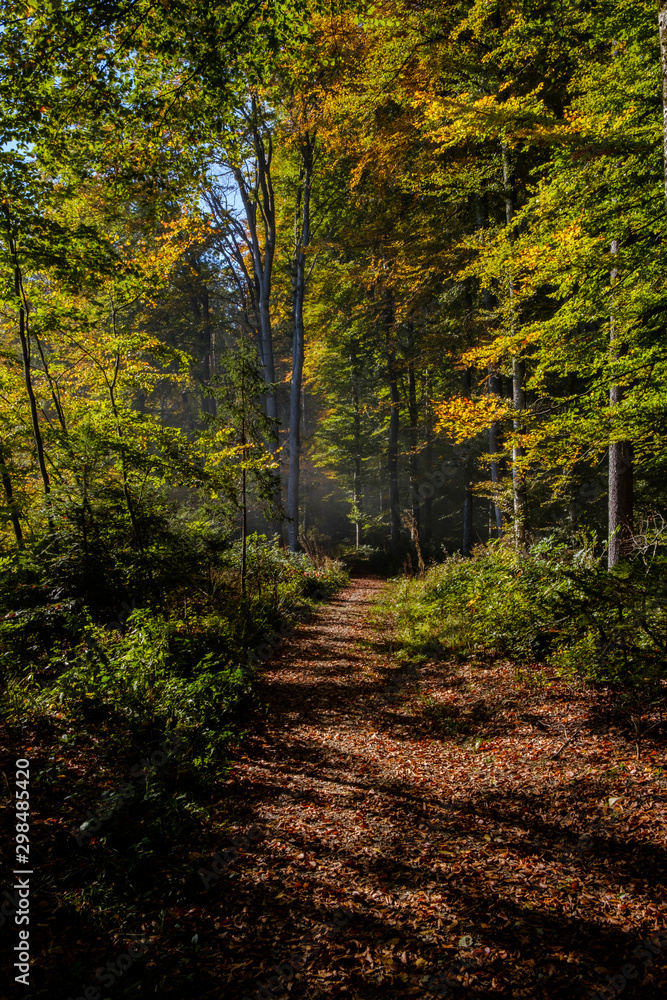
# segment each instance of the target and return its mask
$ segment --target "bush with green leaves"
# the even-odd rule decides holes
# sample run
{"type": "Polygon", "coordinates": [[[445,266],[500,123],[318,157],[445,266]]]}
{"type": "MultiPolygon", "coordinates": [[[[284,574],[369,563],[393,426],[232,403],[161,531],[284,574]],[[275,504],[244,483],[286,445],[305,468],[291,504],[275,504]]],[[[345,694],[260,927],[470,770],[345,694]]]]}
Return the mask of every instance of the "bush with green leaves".
{"type": "Polygon", "coordinates": [[[413,654],[422,655],[437,647],[449,653],[467,656],[503,656],[523,665],[542,661],[556,666],[565,674],[627,690],[639,685],[659,686],[667,674],[667,587],[665,580],[667,554],[658,550],[650,560],[638,555],[608,572],[602,555],[596,555],[594,539],[580,539],[577,545],[551,537],[533,546],[528,552],[518,552],[507,539],[476,548],[469,560],[456,555],[427,571],[424,577],[395,582],[397,626],[401,640],[413,654]]]}
{"type": "Polygon", "coordinates": [[[423,578],[407,579],[397,584],[399,634],[404,643],[418,654],[427,652],[435,643],[447,652],[469,656],[477,654],[509,656],[520,661],[533,660],[543,654],[547,636],[553,627],[553,616],[542,598],[567,585],[565,578],[553,578],[547,562],[537,558],[520,558],[512,547],[505,543],[476,548],[471,559],[455,555],[427,571],[423,578]]]}
{"type": "Polygon", "coordinates": [[[122,627],[129,610],[146,606],[169,618],[183,619],[186,624],[172,635],[172,650],[191,662],[202,657],[224,633],[224,647],[234,649],[263,629],[275,627],[282,609],[300,598],[333,591],[344,583],[347,575],[339,562],[316,566],[305,554],[292,554],[258,533],[248,538],[248,589],[239,615],[239,587],[240,543],[234,540],[224,509],[213,503],[176,506],[161,489],[147,490],[142,502],[142,547],[134,547],[129,520],[111,507],[93,510],[83,546],[81,527],[72,508],[54,505],[54,534],[0,560],[0,668],[5,678],[26,668],[43,667],[81,642],[87,616],[98,625],[122,627]]]}
{"type": "MultiPolygon", "coordinates": [[[[325,596],[337,590],[347,582],[348,574],[342,562],[324,557],[316,561],[305,552],[295,553],[280,547],[275,540],[269,544],[264,536],[254,534],[247,537],[248,584],[260,595],[269,591],[280,595],[282,603],[298,600],[302,597],[325,596]]],[[[238,565],[240,544],[236,542],[229,551],[232,562],[238,565]]]]}
{"type": "Polygon", "coordinates": [[[26,611],[9,613],[0,624],[0,649],[4,648],[6,684],[3,699],[5,715],[14,718],[28,714],[54,714],[86,721],[118,719],[135,731],[176,729],[187,734],[195,756],[201,763],[216,759],[232,733],[240,705],[250,693],[250,679],[241,671],[249,650],[255,647],[299,606],[337,590],[347,579],[341,564],[330,561],[316,567],[305,554],[291,554],[261,536],[251,536],[248,559],[257,584],[241,601],[236,593],[195,596],[163,608],[146,607],[131,609],[125,620],[110,627],[98,623],[88,609],[70,602],[42,603],[26,611]],[[61,623],[59,637],[48,649],[38,641],[39,631],[50,623],[61,623]]]}

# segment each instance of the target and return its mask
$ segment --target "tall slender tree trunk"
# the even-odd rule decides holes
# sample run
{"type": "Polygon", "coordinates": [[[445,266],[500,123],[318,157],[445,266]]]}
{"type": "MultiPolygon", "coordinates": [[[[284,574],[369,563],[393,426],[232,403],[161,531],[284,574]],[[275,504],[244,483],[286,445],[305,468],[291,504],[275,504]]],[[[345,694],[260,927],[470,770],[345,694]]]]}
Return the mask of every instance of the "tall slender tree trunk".
{"type": "Polygon", "coordinates": [[[378,457],[378,468],[377,468],[379,488],[378,497],[378,512],[381,516],[387,508],[385,489],[384,486],[385,479],[384,478],[384,468],[382,462],[382,456],[379,452],[378,457]]]}
{"type": "MultiPolygon", "coordinates": [[[[241,484],[242,496],[241,550],[241,585],[242,595],[245,596],[247,580],[247,514],[248,510],[247,497],[247,471],[244,463],[242,471],[242,480],[241,484]]],[[[246,436],[245,419],[245,415],[242,418],[241,441],[244,450],[243,453],[245,457],[245,447],[247,443],[246,436]]],[[[245,414],[245,401],[244,403],[244,413],[245,414]]]]}
{"type": "MultiPolygon", "coordinates": [[[[28,333],[36,344],[41,361],[43,370],[47,383],[49,386],[52,403],[57,414],[64,439],[67,440],[67,427],[65,419],[64,412],[60,399],[57,383],[51,375],[45,352],[39,337],[34,329],[28,333]]],[[[25,296],[22,288],[22,293],[24,300],[26,311],[26,319],[28,314],[27,302],[25,302],[25,296]]]]}
{"type": "Polygon", "coordinates": [[[306,134],[301,151],[301,184],[297,200],[297,211],[295,215],[295,282],[294,287],[292,365],[290,390],[289,445],[289,463],[287,500],[288,542],[291,551],[297,551],[299,526],[299,502],[301,399],[305,344],[303,314],[306,278],[305,265],[305,251],[310,242],[310,199],[313,153],[313,138],[306,134]]]}
{"type": "Polygon", "coordinates": [[[473,543],[473,487],[471,482],[467,482],[464,495],[463,516],[463,528],[462,551],[463,556],[467,558],[470,557],[473,543]]]}
{"type": "MultiPolygon", "coordinates": [[[[424,459],[426,468],[430,473],[433,462],[433,416],[431,407],[430,388],[430,374],[427,369],[424,376],[424,411],[425,443],[424,459]]],[[[425,546],[430,546],[432,539],[432,529],[433,521],[432,510],[433,486],[427,482],[424,486],[424,494],[422,500],[422,515],[421,519],[422,533],[422,540],[425,546]]]]}
{"type": "Polygon", "coordinates": [[[401,517],[399,490],[398,463],[398,443],[400,412],[400,395],[399,391],[395,347],[392,335],[393,319],[393,305],[389,298],[385,315],[386,342],[387,352],[387,369],[390,393],[390,414],[388,434],[388,461],[387,465],[388,475],[390,518],[390,535],[392,552],[397,552],[400,541],[401,517]]]}
{"type": "Polygon", "coordinates": [[[45,494],[48,499],[51,490],[38,414],[37,403],[32,380],[28,308],[23,288],[22,276],[15,239],[13,234],[9,210],[5,205],[5,214],[7,226],[8,244],[14,268],[14,289],[18,305],[19,333],[24,380],[28,399],[31,418],[31,423],[39,468],[45,494]]]}
{"type": "MultiPolygon", "coordinates": [[[[200,351],[202,355],[202,382],[207,386],[215,370],[214,351],[212,340],[214,336],[211,322],[209,293],[208,288],[203,278],[201,260],[195,256],[191,261],[191,266],[197,277],[197,280],[190,293],[190,302],[192,313],[200,335],[200,351]]],[[[204,409],[210,409],[208,402],[204,409]]]]}
{"type": "MultiPolygon", "coordinates": [[[[270,132],[263,133],[260,121],[260,111],[257,101],[253,96],[251,103],[249,127],[255,159],[255,175],[252,188],[240,167],[234,167],[233,172],[245,212],[254,276],[253,297],[256,303],[258,326],[258,342],[263,378],[268,387],[264,401],[265,412],[275,428],[276,437],[269,445],[275,459],[273,502],[276,510],[280,510],[282,501],[279,455],[280,442],[278,436],[279,416],[272,328],[270,310],[273,268],[276,243],[276,223],[275,196],[272,180],[273,141],[270,132]]],[[[282,521],[277,517],[273,522],[274,532],[282,538],[282,521]]]]}
{"type": "MultiPolygon", "coordinates": [[[[307,519],[309,511],[310,490],[309,488],[310,484],[307,480],[305,483],[301,482],[300,489],[300,501],[301,533],[304,537],[308,527],[308,523],[307,519]]],[[[301,400],[301,440],[307,439],[308,435],[308,425],[306,404],[307,400],[307,396],[304,388],[302,385],[301,400]]]]}
{"type": "MultiPolygon", "coordinates": [[[[203,282],[201,295],[202,301],[202,311],[204,348],[206,352],[205,376],[208,383],[216,373],[217,362],[216,355],[215,327],[211,320],[209,289],[203,282]]],[[[209,412],[214,416],[218,413],[216,399],[212,396],[207,399],[209,412]]]]}
{"type": "Polygon", "coordinates": [[[362,459],[361,411],[358,378],[358,363],[356,345],[353,339],[351,347],[351,353],[350,357],[352,378],[352,390],[354,422],[354,461],[353,484],[353,500],[354,508],[357,513],[355,523],[355,547],[359,548],[362,543],[362,532],[361,513],[363,501],[363,496],[361,479],[362,459]]]}
{"type": "MultiPolygon", "coordinates": [[[[463,509],[463,526],[462,553],[464,557],[470,557],[473,543],[473,499],[472,466],[469,446],[467,446],[464,463],[465,487],[463,509]]],[[[467,397],[470,393],[472,381],[472,373],[470,368],[466,368],[464,372],[464,391],[467,397]]]]}
{"type": "MultiPolygon", "coordinates": [[[[490,470],[494,497],[492,504],[492,518],[498,538],[503,537],[503,515],[497,499],[501,482],[499,462],[493,458],[499,452],[499,444],[500,426],[498,422],[493,422],[489,429],[489,452],[491,456],[490,470]]],[[[489,392],[502,398],[502,377],[493,366],[489,363],[488,376],[488,382],[489,392]]]]}
{"type": "MultiPolygon", "coordinates": [[[[503,534],[503,518],[501,509],[498,503],[498,497],[500,486],[500,470],[498,462],[493,458],[499,452],[499,440],[501,431],[500,424],[496,421],[489,428],[489,453],[491,457],[490,468],[493,491],[493,500],[491,506],[491,523],[489,531],[489,539],[494,526],[499,539],[503,534]]],[[[495,366],[489,363],[487,385],[489,393],[501,397],[502,393],[502,379],[495,366]]],[[[477,229],[481,229],[485,227],[488,221],[488,213],[486,196],[478,195],[476,199],[477,229]]],[[[489,317],[493,307],[493,299],[489,289],[482,289],[482,308],[489,317]]]]}
{"type": "Polygon", "coordinates": [[[658,23],[661,52],[662,82],[663,124],[664,181],[666,205],[667,205],[667,0],[659,0],[658,23]]]}
{"type": "MultiPolygon", "coordinates": [[[[613,568],[622,557],[629,554],[634,530],[633,519],[634,498],[633,493],[633,444],[629,439],[610,443],[609,450],[608,494],[608,569],[613,568]]],[[[620,357],[627,351],[627,345],[618,342],[618,334],[612,294],[612,306],[610,320],[610,351],[612,358],[620,357]]],[[[610,406],[613,407],[621,403],[623,396],[623,387],[614,384],[610,389],[610,406]]],[[[612,257],[618,254],[618,240],[613,240],[611,246],[612,257]]],[[[618,277],[618,271],[616,267],[611,272],[612,286],[618,277]]]]}
{"type": "MultiPolygon", "coordinates": [[[[525,453],[523,448],[515,443],[513,447],[513,466],[512,470],[515,534],[517,545],[524,545],[527,539],[527,520],[525,478],[525,474],[520,465],[525,453]]],[[[513,429],[516,436],[523,430],[523,425],[520,415],[525,409],[524,364],[522,360],[515,356],[512,360],[512,393],[513,405],[516,416],[513,420],[513,429]]]]}
{"type": "MultiPolygon", "coordinates": [[[[265,411],[272,424],[275,436],[268,444],[277,465],[273,471],[274,480],[273,499],[275,510],[280,510],[282,503],[281,479],[279,449],[279,416],[274,355],[270,311],[270,278],[265,274],[261,282],[262,288],[259,301],[259,312],[261,345],[260,356],[264,382],[270,387],[265,396],[265,411]]],[[[272,531],[279,536],[282,545],[282,519],[277,515],[273,520],[272,531]]]]}
{"type": "MultiPolygon", "coordinates": [[[[521,415],[526,406],[524,382],[525,373],[523,360],[516,355],[512,359],[512,396],[515,415],[513,422],[514,437],[512,471],[514,511],[514,530],[516,545],[521,546],[526,544],[528,532],[525,475],[521,467],[521,462],[524,456],[524,450],[516,441],[523,428],[523,421],[521,415]]],[[[505,194],[506,216],[506,225],[510,227],[514,218],[515,204],[514,171],[510,150],[506,144],[502,144],[503,179],[505,194]]],[[[513,329],[515,324],[514,307],[515,291],[513,277],[510,273],[509,286],[509,307],[511,312],[513,329]]],[[[510,241],[513,238],[510,230],[510,241]]]]}
{"type": "MultiPolygon", "coordinates": [[[[629,440],[611,444],[609,450],[609,524],[608,565],[610,569],[624,556],[629,555],[633,533],[633,445],[629,440]]],[[[621,397],[619,387],[613,387],[610,394],[612,404],[620,401],[621,397]],[[618,395],[614,398],[614,390],[618,390],[618,395]]]]}
{"type": "MultiPolygon", "coordinates": [[[[47,468],[38,414],[36,398],[32,382],[31,369],[31,360],[29,340],[26,334],[26,318],[23,303],[19,308],[19,336],[20,340],[25,384],[28,397],[31,416],[31,422],[36,449],[38,464],[46,497],[50,494],[50,479],[47,468]]],[[[18,277],[15,284],[18,293],[18,277]]]]}
{"type": "Polygon", "coordinates": [[[417,400],[416,377],[413,358],[411,358],[408,367],[408,411],[410,423],[410,453],[409,458],[410,490],[412,502],[412,513],[415,532],[418,540],[421,540],[421,502],[418,491],[419,477],[419,459],[418,455],[419,443],[418,420],[419,412],[417,400]]]}
{"type": "MultiPolygon", "coordinates": [[[[105,372],[103,376],[105,380],[116,425],[116,433],[119,444],[123,493],[128,513],[138,547],[143,550],[143,542],[137,519],[133,501],[130,492],[126,456],[126,444],[119,412],[116,401],[116,387],[120,369],[120,353],[116,351],[113,378],[110,382],[105,372]]],[[[113,333],[113,339],[116,343],[116,309],[112,299],[110,309],[111,326],[113,333]]]]}

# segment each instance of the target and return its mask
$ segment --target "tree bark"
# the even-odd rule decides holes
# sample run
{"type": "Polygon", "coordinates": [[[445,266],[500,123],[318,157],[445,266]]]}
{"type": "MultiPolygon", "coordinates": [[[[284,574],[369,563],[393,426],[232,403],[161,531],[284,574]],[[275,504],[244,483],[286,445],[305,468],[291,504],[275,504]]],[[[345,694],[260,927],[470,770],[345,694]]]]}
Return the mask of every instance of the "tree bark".
{"type": "Polygon", "coordinates": [[[306,134],[301,148],[301,184],[297,200],[297,211],[295,215],[295,281],[294,285],[292,367],[290,389],[289,448],[288,492],[287,496],[288,542],[291,551],[297,551],[299,527],[299,487],[301,438],[300,434],[302,383],[305,347],[303,313],[306,280],[305,263],[305,251],[310,242],[310,201],[313,155],[313,138],[306,134]]]}
{"type": "Polygon", "coordinates": [[[378,512],[381,516],[387,508],[386,497],[384,486],[384,468],[382,464],[382,455],[378,453],[378,466],[377,470],[379,487],[378,500],[378,512]]]}
{"type": "MultiPolygon", "coordinates": [[[[489,453],[491,457],[490,468],[493,491],[493,500],[491,506],[492,523],[489,532],[490,539],[493,525],[499,538],[503,537],[503,519],[502,512],[497,500],[500,483],[500,471],[498,462],[492,457],[497,454],[499,448],[500,424],[496,420],[489,428],[489,453]]],[[[487,384],[489,393],[502,398],[502,378],[495,367],[489,362],[487,384]]],[[[485,227],[488,221],[488,215],[486,197],[478,195],[476,199],[477,228],[481,229],[485,227]]],[[[493,305],[492,294],[485,288],[482,292],[482,309],[490,315],[493,305]]]]}
{"type": "MultiPolygon", "coordinates": [[[[525,410],[524,363],[517,355],[512,360],[512,396],[515,415],[513,422],[514,437],[512,471],[514,518],[514,533],[517,546],[526,545],[528,531],[525,475],[520,465],[525,453],[523,448],[517,444],[517,436],[522,430],[523,422],[520,414],[525,410]]],[[[510,228],[514,217],[515,203],[514,169],[509,147],[502,143],[503,180],[505,194],[506,224],[510,228]]],[[[515,323],[514,308],[514,296],[515,292],[513,278],[510,273],[509,286],[509,303],[513,332],[515,323]]],[[[512,242],[513,236],[511,231],[509,237],[512,242]]]]}
{"type": "Polygon", "coordinates": [[[360,517],[363,501],[363,495],[361,481],[362,456],[361,451],[362,444],[361,427],[361,413],[358,378],[358,362],[355,342],[353,341],[351,347],[351,354],[350,358],[352,378],[352,391],[354,418],[354,461],[353,484],[353,502],[355,511],[358,511],[355,522],[355,548],[359,548],[362,543],[362,526],[360,517]]]}
{"type": "MultiPolygon", "coordinates": [[[[270,442],[270,448],[277,463],[275,471],[274,505],[278,511],[281,506],[278,427],[279,423],[278,403],[276,387],[275,364],[270,308],[273,267],[276,243],[276,223],[275,198],[271,173],[273,150],[271,133],[263,134],[259,120],[259,109],[254,96],[251,103],[251,116],[249,124],[255,160],[255,172],[252,189],[239,166],[232,169],[246,217],[249,244],[253,265],[253,286],[251,294],[256,303],[258,324],[258,344],[264,380],[268,387],[264,401],[266,416],[271,420],[276,432],[275,440],[270,442]],[[260,239],[260,225],[263,233],[260,239]]],[[[273,525],[277,534],[282,535],[282,520],[276,519],[273,525]]]]}
{"type": "MultiPolygon", "coordinates": [[[[207,285],[203,282],[201,294],[202,298],[203,328],[204,346],[206,353],[206,379],[209,383],[216,372],[216,355],[215,328],[211,320],[209,291],[207,285]]],[[[217,412],[217,404],[215,398],[211,396],[208,401],[211,414],[215,416],[217,412]]]]}
{"type": "MultiPolygon", "coordinates": [[[[633,521],[633,444],[629,439],[610,443],[609,450],[608,494],[608,568],[612,569],[622,557],[630,555],[634,530],[633,521]]],[[[617,342],[617,330],[612,299],[612,307],[610,319],[610,351],[613,358],[618,358],[626,352],[628,346],[617,342]]],[[[620,404],[623,398],[623,387],[615,385],[610,388],[610,407],[620,404]]],[[[613,240],[611,244],[611,253],[614,257],[618,252],[618,240],[613,240]]],[[[618,271],[615,267],[611,272],[612,284],[618,279],[618,271]]]]}
{"type": "MultiPolygon", "coordinates": [[[[630,554],[633,534],[633,445],[629,440],[610,444],[609,453],[609,524],[608,566],[610,570],[622,558],[630,554]]],[[[616,399],[612,398],[612,402],[620,402],[620,396],[616,399]]],[[[612,391],[620,391],[615,386],[612,391]]]]}
{"type": "Polygon", "coordinates": [[[667,204],[667,0],[660,0],[659,5],[658,20],[661,55],[662,77],[663,128],[664,179],[666,206],[667,204]]]}
{"type": "Polygon", "coordinates": [[[398,386],[397,369],[395,348],[392,336],[393,314],[393,309],[390,300],[385,313],[387,358],[387,369],[390,393],[390,414],[388,434],[388,475],[390,518],[390,538],[392,551],[397,552],[400,541],[401,517],[399,490],[398,465],[398,443],[400,412],[400,396],[398,386]]]}
{"type": "MultiPolygon", "coordinates": [[[[426,443],[424,456],[425,466],[430,474],[433,464],[433,416],[431,408],[430,389],[430,376],[427,369],[424,376],[424,422],[426,443]]],[[[422,542],[429,547],[432,539],[433,509],[432,500],[434,491],[432,485],[428,482],[424,484],[422,502],[423,514],[421,518],[422,532],[422,542]]]]}
{"type": "MultiPolygon", "coordinates": [[[[116,425],[116,432],[119,445],[123,493],[128,513],[138,547],[143,550],[143,542],[129,488],[129,481],[126,458],[125,439],[116,400],[116,388],[120,367],[120,354],[116,350],[113,380],[109,381],[106,371],[102,371],[109,395],[110,402],[116,425]]],[[[110,315],[114,342],[116,342],[116,309],[112,299],[110,306],[111,310],[110,315]]]]}
{"type": "MultiPolygon", "coordinates": [[[[491,456],[491,463],[490,467],[494,498],[492,505],[492,516],[498,538],[503,538],[503,517],[501,509],[497,501],[498,491],[500,487],[500,472],[499,463],[492,457],[498,453],[499,448],[498,444],[500,429],[499,422],[493,422],[489,429],[489,452],[491,456]]],[[[488,375],[489,392],[502,397],[502,377],[493,366],[489,364],[488,375]]]]}
{"type": "Polygon", "coordinates": [[[410,423],[410,451],[409,458],[410,490],[412,502],[412,513],[414,524],[414,530],[418,540],[421,540],[421,502],[418,491],[419,478],[418,437],[418,410],[416,386],[416,378],[413,357],[408,365],[408,411],[410,423]]]}
{"type": "Polygon", "coordinates": [[[464,497],[463,514],[463,529],[462,552],[463,556],[467,558],[471,556],[473,540],[473,487],[470,481],[466,486],[464,497]]]}
{"type": "MultiPolygon", "coordinates": [[[[241,484],[242,498],[241,547],[241,585],[242,595],[245,597],[247,581],[247,514],[248,510],[247,497],[247,471],[244,463],[242,470],[242,480],[241,484]]],[[[245,447],[247,443],[246,437],[245,418],[245,404],[243,410],[241,437],[241,443],[243,447],[245,457],[245,447]]]]}
{"type": "MultiPolygon", "coordinates": [[[[214,351],[214,334],[210,316],[210,307],[208,287],[202,277],[201,260],[195,255],[191,260],[191,266],[197,277],[190,293],[190,305],[200,339],[199,349],[202,357],[201,366],[201,381],[204,388],[208,387],[215,370],[214,351]]],[[[217,406],[215,398],[204,393],[202,403],[203,412],[216,416],[217,406]]],[[[191,423],[190,430],[195,426],[191,423]]]]}
{"type": "MultiPolygon", "coordinates": [[[[462,553],[464,557],[470,557],[472,548],[473,536],[473,499],[472,466],[469,445],[466,450],[464,462],[465,490],[463,508],[463,526],[462,553]]],[[[470,393],[472,381],[472,373],[470,368],[466,368],[464,372],[464,392],[466,396],[470,393]]]]}
{"type": "Polygon", "coordinates": [[[15,239],[12,232],[11,220],[9,209],[5,207],[5,215],[7,224],[8,244],[14,268],[14,290],[18,304],[19,320],[19,334],[24,378],[31,416],[31,423],[36,450],[38,464],[45,494],[48,499],[50,492],[50,478],[47,470],[36,399],[32,381],[29,325],[29,312],[23,289],[22,276],[15,239]]]}
{"type": "MultiPolygon", "coordinates": [[[[521,459],[525,456],[524,449],[515,443],[513,447],[513,464],[512,471],[515,533],[516,543],[520,546],[525,545],[527,538],[527,524],[525,475],[520,466],[521,459]]],[[[514,411],[517,415],[513,420],[513,429],[516,436],[524,428],[519,414],[525,410],[524,365],[523,361],[515,356],[512,360],[512,394],[514,411]]]]}

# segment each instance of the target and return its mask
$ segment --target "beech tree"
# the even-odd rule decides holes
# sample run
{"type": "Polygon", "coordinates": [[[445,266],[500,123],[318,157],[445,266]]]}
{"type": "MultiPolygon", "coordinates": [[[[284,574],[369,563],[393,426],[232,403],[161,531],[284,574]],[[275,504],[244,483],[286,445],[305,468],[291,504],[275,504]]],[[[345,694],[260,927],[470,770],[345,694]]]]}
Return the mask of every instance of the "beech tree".
{"type": "MultiPolygon", "coordinates": [[[[638,0],[623,8],[512,4],[436,0],[419,10],[399,0],[333,9],[240,1],[225,8],[92,7],[86,14],[69,3],[27,17],[21,7],[7,3],[0,94],[4,109],[3,196],[4,328],[20,365],[7,372],[8,393],[24,392],[21,411],[42,496],[52,495],[80,423],[65,365],[88,366],[87,386],[104,401],[125,508],[134,517],[131,413],[181,422],[190,446],[207,425],[194,400],[214,378],[223,352],[252,338],[258,348],[274,488],[272,529],[299,548],[302,463],[324,469],[346,498],[354,543],[380,539],[399,557],[440,541],[469,555],[476,543],[509,533],[520,550],[553,524],[575,526],[587,516],[606,536],[609,569],[634,551],[637,523],[662,511],[664,286],[661,250],[666,213],[654,208],[665,184],[665,11],[638,0]],[[199,344],[169,319],[170,306],[188,296],[199,344]],[[163,379],[133,378],[142,342],[163,379]],[[584,511],[584,492],[605,473],[607,491],[584,511]],[[306,398],[316,433],[304,450],[302,406],[306,398]],[[46,273],[62,305],[58,322],[47,306],[46,273]],[[444,479],[431,496],[421,496],[436,471],[444,479]],[[181,386],[188,363],[195,381],[181,386]]],[[[15,547],[25,543],[28,478],[22,471],[26,447],[6,433],[1,450],[6,526],[15,547]]]]}

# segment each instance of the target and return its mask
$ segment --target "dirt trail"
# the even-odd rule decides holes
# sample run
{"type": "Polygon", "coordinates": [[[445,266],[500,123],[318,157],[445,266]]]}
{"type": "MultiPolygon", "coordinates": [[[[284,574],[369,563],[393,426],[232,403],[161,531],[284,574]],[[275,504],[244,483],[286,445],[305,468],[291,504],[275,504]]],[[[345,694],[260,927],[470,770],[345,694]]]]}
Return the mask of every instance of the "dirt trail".
{"type": "Polygon", "coordinates": [[[645,936],[664,925],[664,796],[650,764],[631,766],[632,753],[583,728],[588,706],[556,685],[521,686],[508,663],[490,669],[443,663],[399,666],[388,653],[387,632],[372,611],[383,582],[360,578],[291,634],[263,671],[257,688],[268,709],[254,720],[227,785],[229,797],[219,804],[237,835],[251,834],[203,894],[196,910],[207,926],[199,954],[200,996],[226,998],[284,996],[299,997],[587,997],[632,960],[638,973],[627,985],[627,995],[652,1000],[667,996],[666,953],[650,962],[630,957],[645,936]],[[624,825],[623,806],[632,796],[634,824],[624,825]],[[609,767],[622,754],[625,765],[609,767]]]}

